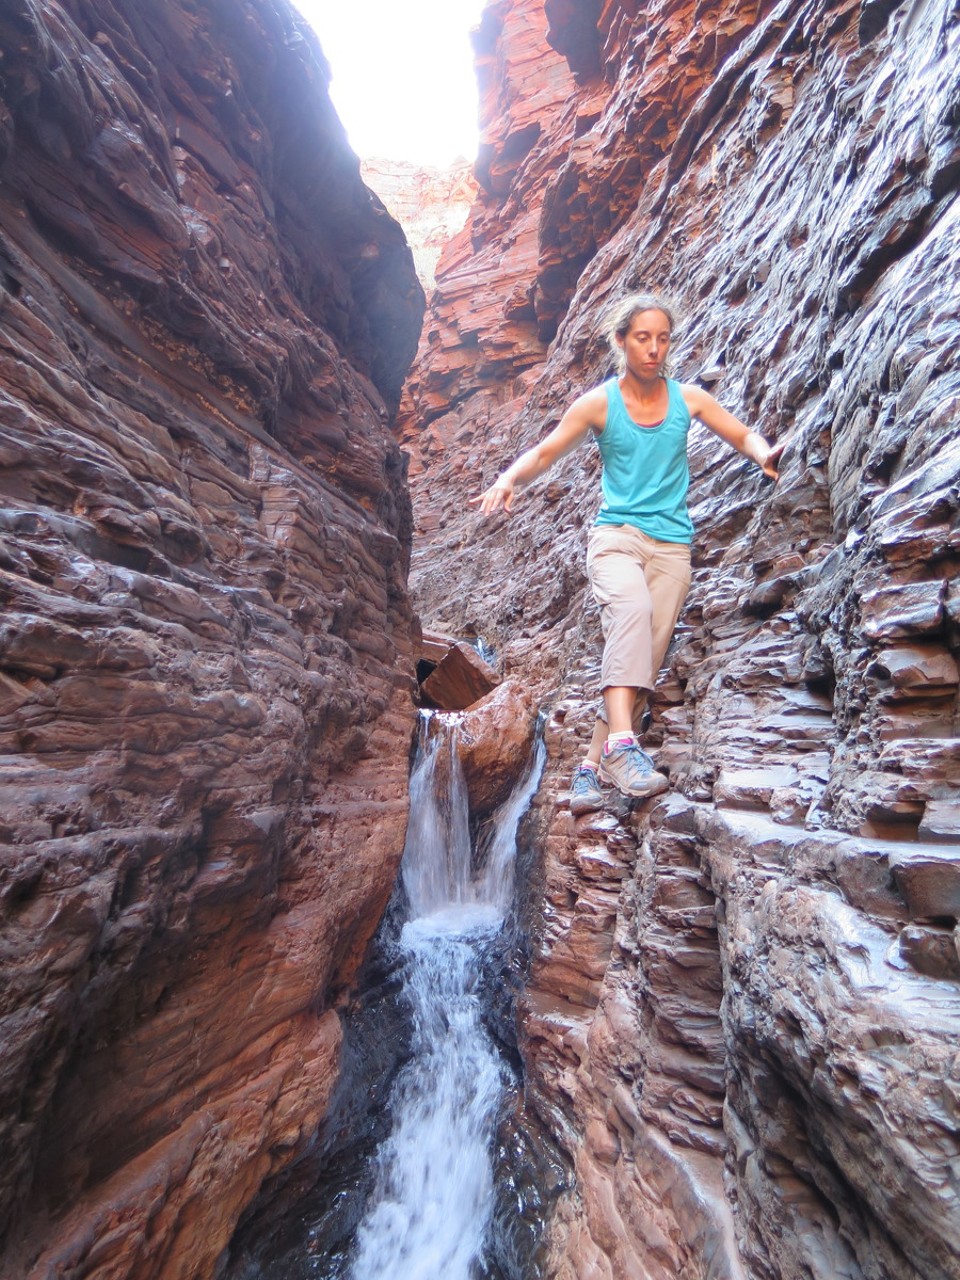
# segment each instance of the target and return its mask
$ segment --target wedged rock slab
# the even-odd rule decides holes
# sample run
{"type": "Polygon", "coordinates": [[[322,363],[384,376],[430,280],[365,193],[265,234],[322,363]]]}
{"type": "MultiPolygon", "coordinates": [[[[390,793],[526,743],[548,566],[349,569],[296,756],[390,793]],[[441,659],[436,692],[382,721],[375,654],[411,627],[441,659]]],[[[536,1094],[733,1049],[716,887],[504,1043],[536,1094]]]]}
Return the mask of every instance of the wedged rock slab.
{"type": "Polygon", "coordinates": [[[426,705],[442,710],[459,711],[470,707],[491,692],[501,682],[498,673],[479,654],[472,646],[462,641],[453,641],[446,648],[433,670],[421,684],[421,695],[426,705]]]}

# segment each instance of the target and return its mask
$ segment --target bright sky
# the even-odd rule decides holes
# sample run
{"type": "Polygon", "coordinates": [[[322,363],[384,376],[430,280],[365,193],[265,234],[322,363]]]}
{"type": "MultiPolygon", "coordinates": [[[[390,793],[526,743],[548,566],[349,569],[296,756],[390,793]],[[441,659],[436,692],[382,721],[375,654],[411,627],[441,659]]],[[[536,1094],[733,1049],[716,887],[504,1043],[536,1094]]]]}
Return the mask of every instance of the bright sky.
{"type": "Polygon", "coordinates": [[[378,157],[409,160],[425,164],[446,165],[459,156],[473,160],[477,147],[477,95],[469,33],[478,23],[484,0],[305,0],[293,0],[316,31],[332,70],[331,96],[359,158],[378,157]]]}

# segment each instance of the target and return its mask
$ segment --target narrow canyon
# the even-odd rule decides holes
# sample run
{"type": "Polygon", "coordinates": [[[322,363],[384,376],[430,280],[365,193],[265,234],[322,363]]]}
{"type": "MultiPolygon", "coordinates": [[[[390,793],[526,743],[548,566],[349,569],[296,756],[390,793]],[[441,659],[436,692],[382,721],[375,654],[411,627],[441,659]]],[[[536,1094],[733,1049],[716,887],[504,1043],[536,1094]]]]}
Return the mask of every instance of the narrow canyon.
{"type": "Polygon", "coordinates": [[[13,1280],[239,1280],[251,1231],[268,1236],[323,1170],[359,1010],[388,1062],[394,1029],[376,1022],[370,948],[398,882],[424,656],[442,635],[498,685],[465,713],[464,767],[474,812],[489,816],[522,775],[539,716],[547,759],[519,839],[515,991],[507,1030],[522,1083],[515,1118],[538,1197],[536,1240],[519,1264],[487,1262],[484,1280],[959,1280],[960,1217],[960,14],[952,0],[489,0],[474,38],[482,133],[467,226],[445,244],[426,300],[403,231],[365,181],[330,102],[322,45],[285,0],[6,0],[0,12],[0,1126],[0,1274],[13,1280]],[[612,369],[603,311],[625,292],[663,288],[681,309],[673,367],[785,449],[776,486],[704,430],[691,433],[694,582],[657,687],[646,741],[671,784],[664,796],[573,818],[566,787],[592,730],[599,683],[600,631],[582,560],[598,492],[598,452],[585,446],[523,495],[510,519],[480,520],[467,502],[612,369]]]}

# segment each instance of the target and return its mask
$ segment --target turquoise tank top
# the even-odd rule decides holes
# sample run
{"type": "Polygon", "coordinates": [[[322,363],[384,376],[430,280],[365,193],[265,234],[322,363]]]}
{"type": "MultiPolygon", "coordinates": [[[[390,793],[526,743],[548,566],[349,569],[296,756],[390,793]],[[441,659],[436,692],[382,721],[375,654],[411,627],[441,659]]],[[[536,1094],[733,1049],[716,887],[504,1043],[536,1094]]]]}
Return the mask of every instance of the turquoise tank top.
{"type": "Polygon", "coordinates": [[[603,502],[596,519],[598,525],[633,525],[657,540],[676,543],[691,543],[694,531],[686,503],[689,480],[687,441],[691,418],[678,383],[668,377],[668,411],[662,423],[654,427],[637,426],[627,411],[617,378],[612,378],[604,384],[607,397],[607,415],[605,429],[596,438],[603,462],[602,485],[603,502]]]}

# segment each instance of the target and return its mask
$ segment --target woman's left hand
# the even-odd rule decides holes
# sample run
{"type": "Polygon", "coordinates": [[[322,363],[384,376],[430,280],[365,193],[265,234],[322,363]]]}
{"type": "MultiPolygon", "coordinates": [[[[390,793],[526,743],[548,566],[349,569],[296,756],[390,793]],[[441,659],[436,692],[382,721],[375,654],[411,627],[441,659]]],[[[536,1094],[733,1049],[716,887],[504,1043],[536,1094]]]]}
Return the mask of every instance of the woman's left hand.
{"type": "Polygon", "coordinates": [[[777,481],[779,477],[778,463],[785,446],[784,442],[772,446],[767,445],[765,456],[756,459],[764,474],[777,481]]]}
{"type": "Polygon", "coordinates": [[[502,475],[498,480],[483,493],[467,500],[470,505],[479,505],[481,515],[488,516],[501,509],[510,516],[515,495],[515,487],[513,483],[502,475]]]}

